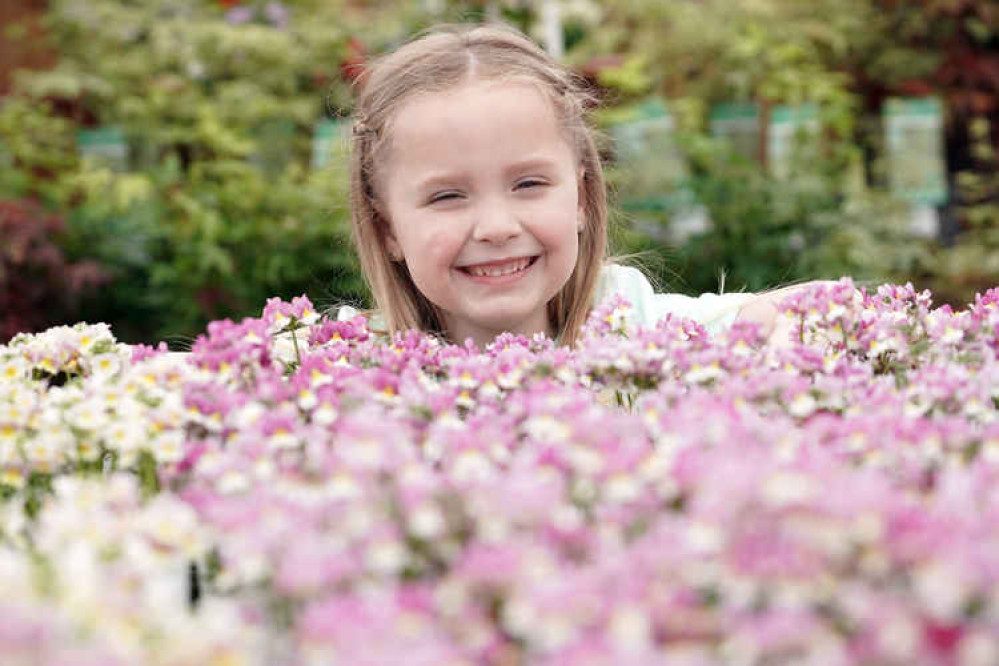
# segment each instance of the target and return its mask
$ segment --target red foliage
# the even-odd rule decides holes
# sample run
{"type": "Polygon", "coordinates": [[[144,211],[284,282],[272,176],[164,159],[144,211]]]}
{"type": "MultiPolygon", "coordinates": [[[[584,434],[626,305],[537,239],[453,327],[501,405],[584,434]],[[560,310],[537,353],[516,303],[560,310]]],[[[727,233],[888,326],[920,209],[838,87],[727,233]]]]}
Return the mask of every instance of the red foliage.
{"type": "Polygon", "coordinates": [[[21,69],[46,69],[54,65],[57,55],[50,42],[46,39],[43,16],[45,3],[29,0],[4,0],[0,5],[0,27],[19,25],[26,32],[25,39],[0,39],[0,96],[9,94],[12,86],[14,71],[21,69]]]}
{"type": "Polygon", "coordinates": [[[5,341],[19,332],[37,331],[64,321],[70,316],[78,298],[108,281],[105,272],[94,261],[67,262],[61,250],[53,240],[65,227],[62,217],[46,213],[39,204],[29,200],[0,201],[0,341],[5,341]]]}
{"type": "Polygon", "coordinates": [[[341,79],[347,83],[353,83],[363,74],[365,62],[367,57],[367,50],[363,43],[355,37],[351,37],[348,42],[346,51],[346,55],[340,65],[340,69],[341,79]]]}

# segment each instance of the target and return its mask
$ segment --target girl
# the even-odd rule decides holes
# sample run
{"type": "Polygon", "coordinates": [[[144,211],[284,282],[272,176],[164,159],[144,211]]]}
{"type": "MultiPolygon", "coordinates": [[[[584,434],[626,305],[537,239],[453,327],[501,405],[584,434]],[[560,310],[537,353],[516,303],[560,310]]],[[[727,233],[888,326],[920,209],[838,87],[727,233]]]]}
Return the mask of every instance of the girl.
{"type": "MultiPolygon", "coordinates": [[[[631,301],[634,324],[651,325],[669,312],[692,318],[715,330],[737,319],[755,321],[775,338],[777,293],[687,296],[654,293],[647,279],[636,269],[607,263],[607,201],[602,167],[584,111],[589,100],[581,84],[524,35],[505,27],[439,28],[371,64],[361,82],[354,123],[351,168],[352,234],[383,325],[390,332],[413,328],[435,332],[458,344],[470,338],[482,348],[504,331],[530,336],[542,332],[569,346],[575,343],[591,306],[614,293],[631,301]]],[[[344,320],[357,312],[343,307],[338,316],[344,320]]]]}

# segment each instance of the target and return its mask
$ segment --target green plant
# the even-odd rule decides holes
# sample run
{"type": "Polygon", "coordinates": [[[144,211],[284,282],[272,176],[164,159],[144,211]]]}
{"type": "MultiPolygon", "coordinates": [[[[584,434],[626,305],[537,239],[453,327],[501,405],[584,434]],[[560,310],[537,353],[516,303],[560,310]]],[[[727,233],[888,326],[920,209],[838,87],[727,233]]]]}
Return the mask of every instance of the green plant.
{"type": "Polygon", "coordinates": [[[249,162],[196,163],[185,173],[175,157],[145,173],[117,174],[100,167],[87,168],[65,179],[78,195],[63,244],[71,257],[97,259],[113,279],[116,287],[87,302],[88,318],[113,322],[120,338],[136,341],[162,337],[176,343],[187,339],[210,319],[253,313],[271,296],[291,297],[309,291],[318,301],[333,304],[342,300],[364,300],[364,291],[347,237],[344,179],[336,170],[308,173],[295,165],[270,178],[249,162]]]}
{"type": "Polygon", "coordinates": [[[907,207],[887,196],[851,188],[833,159],[792,161],[791,174],[778,179],[738,154],[724,141],[698,133],[680,135],[677,142],[690,167],[690,176],[677,182],[676,199],[686,198],[703,206],[709,226],[683,239],[671,233],[686,205],[642,214],[646,229],[653,230],[652,238],[630,231],[622,234],[617,247],[625,252],[650,252],[668,258],[652,268],[665,288],[693,293],[743,290],[756,291],[807,279],[853,276],[859,280],[884,280],[914,274],[931,263],[927,244],[914,241],[908,231],[907,207]]]}
{"type": "Polygon", "coordinates": [[[156,0],[140,4],[118,0],[95,0],[87,3],[53,0],[46,17],[50,37],[59,47],[61,58],[52,70],[19,73],[14,96],[0,109],[0,139],[7,148],[11,168],[0,170],[0,195],[35,196],[68,220],[60,241],[70,259],[100,261],[114,285],[86,302],[86,318],[108,320],[123,341],[188,340],[209,320],[257,313],[267,297],[311,293],[317,301],[332,304],[366,297],[347,237],[345,154],[335,149],[328,167],[310,168],[316,122],[330,113],[346,114],[351,104],[350,84],[367,46],[355,37],[363,29],[368,47],[396,39],[407,32],[414,13],[398,2],[360,8],[346,1],[247,2],[223,4],[190,0],[156,0]],[[98,126],[119,128],[127,141],[129,163],[137,172],[117,172],[99,161],[77,156],[77,132],[98,126]]]}
{"type": "Polygon", "coordinates": [[[26,196],[39,198],[47,202],[64,201],[60,179],[62,175],[79,167],[79,162],[75,150],[75,125],[68,119],[55,115],[52,106],[45,101],[16,96],[5,99],[0,105],[0,139],[7,154],[7,168],[0,168],[0,197],[13,197],[26,196]]]}
{"type": "Polygon", "coordinates": [[[990,132],[990,123],[984,118],[978,117],[970,126],[972,145],[971,153],[975,161],[974,168],[959,172],[956,177],[958,200],[957,212],[959,222],[963,228],[955,243],[939,252],[933,267],[934,287],[948,300],[958,303],[969,301],[972,293],[992,287],[999,275],[999,160],[990,132]]]}

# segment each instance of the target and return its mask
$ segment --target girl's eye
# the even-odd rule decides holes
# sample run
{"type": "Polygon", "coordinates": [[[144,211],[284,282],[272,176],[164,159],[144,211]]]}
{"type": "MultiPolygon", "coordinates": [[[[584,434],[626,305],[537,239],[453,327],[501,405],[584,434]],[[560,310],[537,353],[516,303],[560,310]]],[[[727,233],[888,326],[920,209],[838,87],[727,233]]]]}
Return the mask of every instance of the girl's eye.
{"type": "Polygon", "coordinates": [[[444,191],[433,194],[430,198],[429,201],[430,204],[457,199],[461,196],[459,192],[455,191],[444,191]]]}
{"type": "Polygon", "coordinates": [[[529,178],[517,182],[514,188],[518,190],[527,189],[531,189],[543,186],[547,183],[540,179],[533,178],[529,178]]]}

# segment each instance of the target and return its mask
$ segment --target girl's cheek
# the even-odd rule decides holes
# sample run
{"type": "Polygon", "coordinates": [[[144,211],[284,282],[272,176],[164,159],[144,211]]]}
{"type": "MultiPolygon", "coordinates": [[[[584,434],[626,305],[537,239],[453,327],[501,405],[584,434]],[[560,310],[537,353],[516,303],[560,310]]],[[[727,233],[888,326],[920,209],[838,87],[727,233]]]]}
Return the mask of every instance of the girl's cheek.
{"type": "Polygon", "coordinates": [[[463,242],[460,231],[456,228],[451,230],[441,229],[428,230],[426,237],[426,242],[422,244],[428,259],[435,263],[443,261],[452,262],[456,254],[462,246],[463,242]]]}

